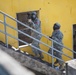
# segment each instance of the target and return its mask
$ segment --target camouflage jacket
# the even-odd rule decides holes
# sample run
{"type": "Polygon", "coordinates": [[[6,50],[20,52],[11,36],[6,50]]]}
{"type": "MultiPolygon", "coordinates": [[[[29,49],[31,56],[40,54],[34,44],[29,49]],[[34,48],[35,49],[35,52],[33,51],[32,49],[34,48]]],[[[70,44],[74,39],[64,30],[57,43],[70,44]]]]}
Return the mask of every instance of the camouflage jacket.
{"type": "MultiPolygon", "coordinates": [[[[41,24],[39,19],[37,17],[33,23],[32,21],[31,27],[37,31],[41,33],[41,24]]],[[[33,31],[31,31],[33,37],[35,37],[40,36],[41,38],[41,35],[33,31]]]]}
{"type": "MultiPolygon", "coordinates": [[[[58,43],[63,44],[62,42],[63,36],[62,32],[59,30],[55,30],[57,31],[53,31],[52,36],[51,36],[53,40],[57,41],[58,43]]],[[[57,44],[57,43],[53,42],[53,46],[56,47],[63,47],[57,44]]]]}

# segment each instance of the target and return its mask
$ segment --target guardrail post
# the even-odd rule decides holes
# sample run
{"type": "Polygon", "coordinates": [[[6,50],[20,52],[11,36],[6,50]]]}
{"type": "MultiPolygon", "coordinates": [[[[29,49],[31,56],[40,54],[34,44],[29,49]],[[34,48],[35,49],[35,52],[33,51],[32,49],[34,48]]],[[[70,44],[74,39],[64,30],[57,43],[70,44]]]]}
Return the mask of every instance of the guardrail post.
{"type": "MultiPolygon", "coordinates": [[[[18,41],[18,49],[19,49],[19,40],[17,40],[18,41]]],[[[18,24],[17,24],[17,29],[18,29],[18,24]]],[[[17,32],[19,32],[17,31],[17,32]]],[[[20,34],[18,33],[18,34],[20,34]]],[[[19,38],[19,36],[18,37],[19,38]]],[[[17,23],[17,22],[16,22],[17,23]]]]}
{"type": "Polygon", "coordinates": [[[54,69],[54,59],[53,54],[54,56],[53,44],[53,39],[52,41],[52,66],[54,69]]]}
{"type": "Polygon", "coordinates": [[[4,25],[5,37],[5,41],[7,49],[8,47],[8,40],[7,31],[6,26],[7,28],[6,23],[6,15],[4,15],[4,25]]]}
{"type": "Polygon", "coordinates": [[[66,72],[66,75],[68,75],[68,63],[65,63],[66,70],[65,68],[66,72]]]}

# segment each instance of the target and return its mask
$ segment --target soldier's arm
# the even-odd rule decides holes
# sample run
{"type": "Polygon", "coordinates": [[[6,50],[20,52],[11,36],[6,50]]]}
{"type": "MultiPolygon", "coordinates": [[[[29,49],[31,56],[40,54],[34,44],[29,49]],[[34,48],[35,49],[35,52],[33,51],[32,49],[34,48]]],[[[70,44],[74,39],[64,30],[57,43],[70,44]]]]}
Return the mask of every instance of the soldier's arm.
{"type": "Polygon", "coordinates": [[[33,20],[31,23],[33,28],[35,28],[37,25],[40,29],[40,23],[41,23],[37,18],[37,20],[34,24],[33,20]]]}
{"type": "Polygon", "coordinates": [[[31,22],[31,27],[34,28],[35,28],[35,23],[33,22],[31,22]]]}
{"type": "Polygon", "coordinates": [[[31,27],[34,28],[35,28],[35,26],[34,22],[30,19],[27,21],[29,22],[31,27]]]}
{"type": "Polygon", "coordinates": [[[58,42],[62,41],[63,36],[64,35],[60,33],[52,37],[52,39],[58,42]]]}

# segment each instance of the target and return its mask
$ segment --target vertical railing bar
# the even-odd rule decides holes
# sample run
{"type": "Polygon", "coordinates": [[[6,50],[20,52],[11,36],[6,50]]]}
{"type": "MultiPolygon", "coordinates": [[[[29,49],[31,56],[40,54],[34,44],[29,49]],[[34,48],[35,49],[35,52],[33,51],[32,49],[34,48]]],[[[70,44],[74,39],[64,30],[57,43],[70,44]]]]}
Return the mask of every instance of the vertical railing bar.
{"type": "MultiPolygon", "coordinates": [[[[19,40],[17,40],[18,42],[18,50],[19,48],[19,40]]],[[[17,30],[18,37],[19,39],[19,32],[17,30]]],[[[17,27],[18,30],[18,25],[16,21],[17,27]]]]}
{"type": "Polygon", "coordinates": [[[4,30],[6,34],[5,35],[5,40],[6,46],[8,49],[8,40],[7,31],[6,20],[6,15],[4,15],[4,30]]]}
{"type": "Polygon", "coordinates": [[[68,75],[68,63],[65,63],[66,69],[66,75],[68,75]]]}
{"type": "Polygon", "coordinates": [[[52,42],[52,66],[54,69],[54,56],[53,58],[54,54],[53,45],[53,40],[52,42]]]}

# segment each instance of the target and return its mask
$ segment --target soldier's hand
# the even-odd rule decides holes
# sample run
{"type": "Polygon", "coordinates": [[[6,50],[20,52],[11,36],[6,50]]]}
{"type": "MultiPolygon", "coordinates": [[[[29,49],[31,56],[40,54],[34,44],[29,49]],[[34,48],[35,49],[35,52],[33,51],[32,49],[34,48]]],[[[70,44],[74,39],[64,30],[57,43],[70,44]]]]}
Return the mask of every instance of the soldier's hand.
{"type": "Polygon", "coordinates": [[[27,21],[31,23],[33,21],[31,19],[27,19],[29,20],[27,21]]]}

